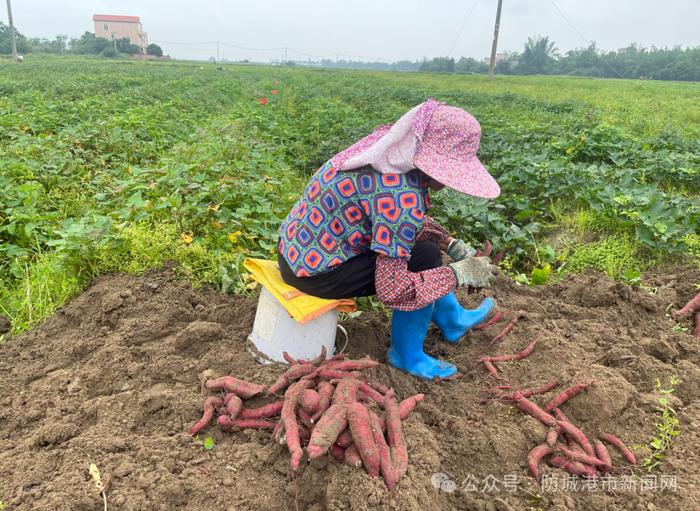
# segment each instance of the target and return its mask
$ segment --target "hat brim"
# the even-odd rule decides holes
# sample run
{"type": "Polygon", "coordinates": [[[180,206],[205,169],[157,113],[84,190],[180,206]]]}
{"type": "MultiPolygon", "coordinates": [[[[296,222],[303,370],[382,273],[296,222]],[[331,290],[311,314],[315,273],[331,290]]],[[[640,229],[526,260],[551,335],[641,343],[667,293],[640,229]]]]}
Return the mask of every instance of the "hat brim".
{"type": "Polygon", "coordinates": [[[476,156],[470,158],[466,160],[458,160],[449,158],[423,145],[414,157],[415,166],[429,176],[448,187],[462,193],[477,197],[489,199],[498,197],[500,193],[500,187],[476,156]]]}

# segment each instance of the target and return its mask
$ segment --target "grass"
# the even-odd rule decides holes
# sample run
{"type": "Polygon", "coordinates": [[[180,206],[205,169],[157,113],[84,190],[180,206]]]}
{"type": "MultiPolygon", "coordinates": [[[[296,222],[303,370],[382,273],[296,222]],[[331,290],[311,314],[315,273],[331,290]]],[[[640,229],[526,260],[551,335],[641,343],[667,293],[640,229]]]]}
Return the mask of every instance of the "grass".
{"type": "Polygon", "coordinates": [[[668,386],[663,385],[660,379],[657,379],[655,383],[655,390],[662,395],[658,399],[657,413],[661,416],[655,426],[655,434],[648,444],[651,453],[643,460],[642,464],[648,471],[652,471],[658,468],[663,462],[665,458],[665,454],[674,439],[681,434],[680,423],[675,409],[670,406],[668,396],[672,395],[676,387],[680,382],[677,377],[673,376],[669,378],[668,386]]]}

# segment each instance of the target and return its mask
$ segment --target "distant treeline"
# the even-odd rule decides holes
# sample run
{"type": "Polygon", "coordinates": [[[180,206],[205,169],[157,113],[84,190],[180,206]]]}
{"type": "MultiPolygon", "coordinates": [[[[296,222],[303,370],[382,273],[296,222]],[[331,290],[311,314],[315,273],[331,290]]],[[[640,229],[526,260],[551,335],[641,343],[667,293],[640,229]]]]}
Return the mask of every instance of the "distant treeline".
{"type": "MultiPolygon", "coordinates": [[[[81,37],[69,39],[67,35],[59,35],[52,39],[26,37],[20,33],[16,31],[16,42],[17,52],[22,55],[30,53],[73,54],[100,55],[106,57],[115,57],[121,54],[133,55],[141,53],[141,48],[131,43],[128,38],[118,39],[114,41],[97,37],[91,32],[85,32],[81,37]]],[[[0,54],[11,54],[10,28],[0,21],[0,54]]],[[[157,44],[151,44],[146,48],[148,55],[162,56],[162,50],[157,44]]]]}
{"type": "MultiPolygon", "coordinates": [[[[524,75],[538,74],[588,76],[596,77],[690,81],[700,81],[700,47],[646,48],[633,44],[625,48],[609,51],[598,49],[595,44],[560,54],[552,41],[547,37],[533,37],[524,44],[523,51],[500,54],[495,69],[497,74],[524,75]]],[[[324,59],[319,61],[287,61],[285,65],[316,66],[334,68],[467,74],[487,72],[488,66],[485,62],[469,58],[436,57],[429,60],[415,61],[404,60],[390,63],[324,59]]],[[[69,39],[67,35],[60,35],[51,40],[42,38],[29,38],[17,33],[17,49],[19,53],[91,54],[113,57],[121,53],[128,54],[141,53],[140,48],[130,43],[128,39],[113,41],[96,37],[90,32],[85,32],[81,37],[69,39]]],[[[10,40],[9,27],[0,21],[0,54],[10,54],[10,40]]],[[[162,49],[155,43],[147,47],[147,54],[162,56],[162,49]]]]}

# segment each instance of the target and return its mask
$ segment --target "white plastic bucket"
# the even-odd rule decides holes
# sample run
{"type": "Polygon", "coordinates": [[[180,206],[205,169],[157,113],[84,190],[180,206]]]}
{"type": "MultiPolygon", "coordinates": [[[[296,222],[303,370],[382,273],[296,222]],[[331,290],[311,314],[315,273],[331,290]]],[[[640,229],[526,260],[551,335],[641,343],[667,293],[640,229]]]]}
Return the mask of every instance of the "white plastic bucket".
{"type": "Polygon", "coordinates": [[[322,346],[326,347],[327,358],[334,354],[338,315],[338,311],[334,309],[302,325],[292,318],[279,301],[266,289],[262,287],[255,318],[253,329],[248,338],[255,348],[251,353],[260,363],[285,362],[282,353],[286,351],[290,356],[296,359],[308,359],[316,357],[321,353],[322,346]]]}

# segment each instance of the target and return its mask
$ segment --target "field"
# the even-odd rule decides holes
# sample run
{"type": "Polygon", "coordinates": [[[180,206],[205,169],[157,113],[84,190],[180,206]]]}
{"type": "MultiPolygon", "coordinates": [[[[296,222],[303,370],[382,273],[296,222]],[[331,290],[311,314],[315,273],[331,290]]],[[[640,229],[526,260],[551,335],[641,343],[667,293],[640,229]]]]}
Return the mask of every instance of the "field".
{"type": "MultiPolygon", "coordinates": [[[[0,314],[9,320],[8,333],[0,335],[0,500],[13,509],[95,509],[101,502],[86,474],[88,464],[95,461],[109,480],[108,493],[116,509],[169,509],[245,509],[263,502],[265,509],[391,509],[612,509],[692,509],[700,498],[697,395],[700,388],[700,350],[687,322],[673,323],[666,314],[695,295],[700,278],[700,90],[699,84],[547,77],[500,77],[492,84],[480,76],[375,73],[175,62],[160,63],[36,57],[0,69],[0,314]],[[467,376],[445,386],[420,382],[383,365],[375,373],[404,396],[424,391],[427,400],[405,424],[412,465],[394,494],[363,473],[338,464],[311,465],[295,476],[288,473],[288,455],[259,433],[213,434],[216,446],[208,451],[184,433],[201,411],[200,377],[207,369],[271,383],[279,369],[253,365],[243,346],[252,325],[256,290],[241,266],[246,256],[272,257],[277,228],[314,170],[334,153],[430,96],[471,111],[482,124],[481,158],[501,185],[503,195],[490,202],[439,192],[431,215],[476,246],[489,239],[507,254],[502,277],[490,292],[508,315],[525,308],[531,316],[501,347],[508,354],[539,335],[538,351],[524,363],[505,365],[507,375],[525,384],[594,379],[601,384],[566,405],[565,411],[592,432],[616,431],[642,459],[661,461],[651,472],[639,466],[638,477],[677,477],[677,491],[545,492],[528,479],[525,458],[544,430],[505,403],[480,404],[480,394],[490,383],[477,361],[490,336],[480,332],[458,346],[447,346],[431,331],[428,350],[456,363],[467,376]],[[459,483],[468,476],[518,477],[519,490],[498,493],[436,490],[430,476],[444,471],[459,483]],[[682,434],[659,451],[652,444],[669,417],[679,422],[682,434]]],[[[347,320],[350,355],[384,359],[389,337],[387,312],[368,300],[360,316],[347,320]]],[[[484,294],[461,297],[471,304],[484,294]]]]}

